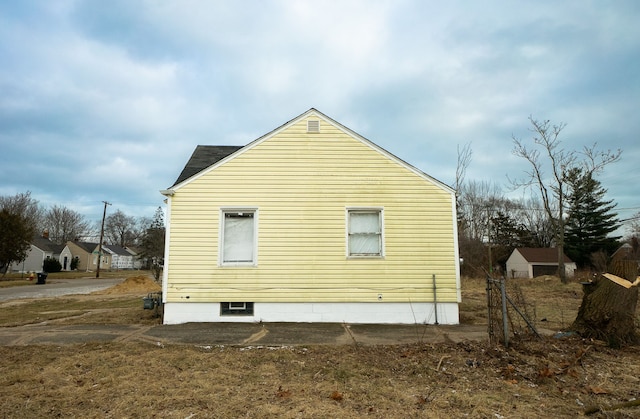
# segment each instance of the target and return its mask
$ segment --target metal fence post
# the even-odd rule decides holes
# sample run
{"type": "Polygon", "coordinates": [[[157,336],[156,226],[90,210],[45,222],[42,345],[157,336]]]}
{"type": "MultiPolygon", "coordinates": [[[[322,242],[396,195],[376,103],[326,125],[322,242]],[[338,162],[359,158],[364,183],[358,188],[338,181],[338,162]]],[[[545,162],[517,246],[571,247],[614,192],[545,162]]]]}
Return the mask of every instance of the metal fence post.
{"type": "Polygon", "coordinates": [[[505,280],[503,276],[500,281],[501,294],[502,300],[502,319],[503,323],[504,343],[505,347],[508,347],[509,343],[509,333],[507,319],[507,304],[505,280]]]}

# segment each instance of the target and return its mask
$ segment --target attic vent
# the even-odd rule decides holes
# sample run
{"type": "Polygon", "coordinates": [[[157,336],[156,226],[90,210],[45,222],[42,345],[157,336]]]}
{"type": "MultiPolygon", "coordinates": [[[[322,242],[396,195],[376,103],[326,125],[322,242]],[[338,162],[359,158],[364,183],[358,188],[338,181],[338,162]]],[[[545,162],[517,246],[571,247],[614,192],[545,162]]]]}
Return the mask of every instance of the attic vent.
{"type": "Polygon", "coordinates": [[[307,123],[307,132],[312,133],[316,133],[320,132],[320,121],[318,120],[308,120],[307,123]]]}

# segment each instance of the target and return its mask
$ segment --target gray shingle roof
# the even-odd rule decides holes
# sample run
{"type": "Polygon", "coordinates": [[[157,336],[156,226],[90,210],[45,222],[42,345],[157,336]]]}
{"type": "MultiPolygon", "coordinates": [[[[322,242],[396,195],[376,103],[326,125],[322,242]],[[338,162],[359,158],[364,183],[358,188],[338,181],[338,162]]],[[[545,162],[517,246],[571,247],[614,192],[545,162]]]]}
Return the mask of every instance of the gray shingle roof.
{"type": "Polygon", "coordinates": [[[192,155],[175,182],[172,186],[180,183],[212,165],[237,151],[244,146],[226,146],[204,145],[198,145],[192,155]]]}
{"type": "Polygon", "coordinates": [[[86,252],[91,253],[95,250],[98,245],[98,243],[91,243],[87,242],[73,241],[74,245],[75,244],[86,251],[86,252]]]}
{"type": "Polygon", "coordinates": [[[49,251],[55,254],[60,254],[65,245],[59,245],[52,242],[49,239],[38,236],[32,239],[31,244],[44,251],[49,251]]]}
{"type": "Polygon", "coordinates": [[[126,250],[125,248],[118,245],[112,245],[108,244],[110,245],[103,245],[102,247],[112,251],[114,253],[121,256],[131,256],[131,253],[126,250]]]}

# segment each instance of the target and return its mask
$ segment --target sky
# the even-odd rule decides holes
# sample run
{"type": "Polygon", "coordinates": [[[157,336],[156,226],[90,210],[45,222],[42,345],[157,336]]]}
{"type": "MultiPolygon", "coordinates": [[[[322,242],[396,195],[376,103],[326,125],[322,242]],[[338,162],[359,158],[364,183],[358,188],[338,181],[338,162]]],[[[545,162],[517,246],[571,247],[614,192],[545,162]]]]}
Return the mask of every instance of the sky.
{"type": "MultiPolygon", "coordinates": [[[[325,0],[239,1],[51,0],[0,0],[0,196],[29,191],[42,206],[66,206],[93,221],[102,219],[103,201],[111,203],[106,213],[121,210],[127,215],[152,217],[165,198],[158,192],[172,185],[197,145],[245,145],[313,107],[445,184],[454,185],[458,150],[469,143],[473,156],[466,172],[466,181],[489,181],[508,189],[508,178],[523,178],[526,162],[513,154],[513,138],[531,141],[529,118],[567,124],[560,136],[563,149],[579,151],[596,143],[599,150],[622,150],[622,160],[608,166],[598,177],[616,205],[619,218],[625,220],[640,212],[640,115],[640,1],[515,1],[325,0]]],[[[508,193],[528,199],[532,191],[520,190],[508,193]]]]}

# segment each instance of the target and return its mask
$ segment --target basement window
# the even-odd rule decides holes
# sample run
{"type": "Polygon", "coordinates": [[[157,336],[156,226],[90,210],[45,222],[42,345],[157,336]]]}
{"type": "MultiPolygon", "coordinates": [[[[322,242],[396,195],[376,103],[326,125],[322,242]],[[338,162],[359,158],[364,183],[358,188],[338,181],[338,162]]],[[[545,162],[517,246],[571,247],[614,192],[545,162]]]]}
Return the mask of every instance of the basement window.
{"type": "Polygon", "coordinates": [[[319,133],[320,131],[320,121],[318,120],[308,120],[307,123],[307,132],[310,133],[319,133]]]}
{"type": "Polygon", "coordinates": [[[254,302],[221,302],[220,305],[220,316],[233,315],[253,315],[254,311],[254,302]]]}

